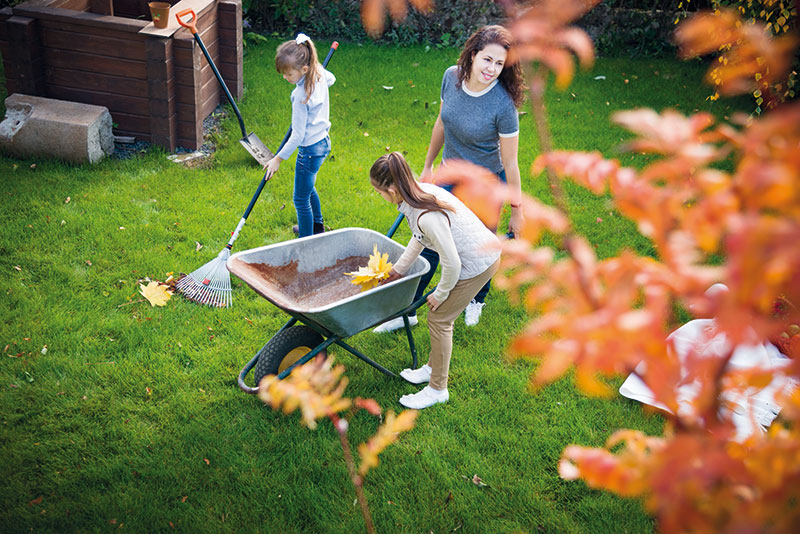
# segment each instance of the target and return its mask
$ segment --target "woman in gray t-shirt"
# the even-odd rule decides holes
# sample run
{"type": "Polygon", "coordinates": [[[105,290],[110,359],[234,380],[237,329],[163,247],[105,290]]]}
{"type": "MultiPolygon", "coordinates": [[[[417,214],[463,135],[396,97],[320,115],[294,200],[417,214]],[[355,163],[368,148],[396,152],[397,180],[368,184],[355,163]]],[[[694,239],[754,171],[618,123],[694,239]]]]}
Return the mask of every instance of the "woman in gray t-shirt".
{"type": "MultiPolygon", "coordinates": [[[[516,235],[524,223],[521,202],[520,172],[517,158],[518,148],[519,120],[516,107],[522,103],[524,85],[520,63],[507,64],[507,57],[511,44],[511,33],[503,26],[483,26],[467,40],[456,65],[447,69],[443,76],[440,113],[434,125],[420,182],[430,181],[434,162],[443,148],[442,160],[445,165],[448,159],[462,159],[484,167],[496,174],[500,180],[508,183],[511,192],[509,234],[516,235]]],[[[465,322],[469,327],[478,323],[490,285],[488,281],[465,309],[465,322]]],[[[414,301],[419,300],[437,268],[440,259],[434,250],[426,249],[421,253],[431,264],[431,269],[420,280],[414,301]]],[[[373,330],[378,333],[392,332],[404,326],[402,318],[396,318],[380,325],[373,330]]],[[[417,324],[417,315],[409,315],[411,326],[417,324]]]]}
{"type": "MultiPolygon", "coordinates": [[[[467,40],[456,65],[446,69],[442,80],[440,113],[434,125],[420,181],[430,180],[434,163],[441,150],[443,165],[449,159],[462,159],[486,168],[496,174],[500,180],[508,183],[511,191],[509,233],[516,236],[524,221],[521,206],[521,183],[518,159],[519,123],[517,109],[523,98],[524,84],[520,63],[508,63],[508,51],[511,46],[511,34],[505,27],[495,25],[482,27],[467,40]]],[[[490,285],[488,281],[464,312],[467,326],[477,325],[490,285]]]]}

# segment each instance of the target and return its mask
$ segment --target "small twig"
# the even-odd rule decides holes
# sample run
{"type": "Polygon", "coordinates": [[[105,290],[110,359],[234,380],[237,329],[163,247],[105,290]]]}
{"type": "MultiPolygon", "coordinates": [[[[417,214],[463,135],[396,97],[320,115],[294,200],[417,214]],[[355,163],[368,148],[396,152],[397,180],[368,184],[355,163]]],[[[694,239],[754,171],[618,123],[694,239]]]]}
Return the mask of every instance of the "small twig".
{"type": "Polygon", "coordinates": [[[113,361],[107,361],[103,362],[85,362],[85,365],[97,365],[110,364],[114,364],[117,362],[113,361]]]}
{"type": "Polygon", "coordinates": [[[352,456],[349,443],[346,436],[348,423],[346,419],[341,419],[335,414],[330,414],[329,416],[339,436],[349,475],[354,486],[363,517],[364,517],[366,529],[368,534],[375,534],[375,528],[371,516],[363,489],[363,478],[357,474],[356,469],[355,462],[352,456]]]}
{"type": "MultiPolygon", "coordinates": [[[[552,140],[547,121],[546,110],[543,97],[546,86],[545,71],[541,66],[533,64],[529,77],[529,92],[531,100],[532,115],[534,119],[541,153],[548,153],[552,151],[552,140]]],[[[561,181],[548,164],[546,168],[546,175],[554,200],[556,208],[569,220],[569,210],[561,181]]],[[[578,275],[578,281],[582,291],[595,311],[599,306],[593,293],[590,289],[590,284],[579,264],[578,275]]],[[[576,255],[574,249],[574,232],[570,227],[564,235],[563,244],[564,248],[575,262],[576,255]]]]}
{"type": "Polygon", "coordinates": [[[117,305],[118,308],[124,306],[126,306],[132,304],[146,301],[148,299],[142,298],[137,300],[124,303],[117,305]]]}
{"type": "MultiPolygon", "coordinates": [[[[548,153],[552,151],[552,142],[548,126],[543,96],[546,84],[545,76],[541,67],[534,65],[529,78],[529,92],[531,100],[532,115],[534,119],[541,153],[548,153]]],[[[569,212],[564,191],[558,178],[549,166],[546,166],[546,175],[556,206],[565,216],[569,217],[569,212]]]]}

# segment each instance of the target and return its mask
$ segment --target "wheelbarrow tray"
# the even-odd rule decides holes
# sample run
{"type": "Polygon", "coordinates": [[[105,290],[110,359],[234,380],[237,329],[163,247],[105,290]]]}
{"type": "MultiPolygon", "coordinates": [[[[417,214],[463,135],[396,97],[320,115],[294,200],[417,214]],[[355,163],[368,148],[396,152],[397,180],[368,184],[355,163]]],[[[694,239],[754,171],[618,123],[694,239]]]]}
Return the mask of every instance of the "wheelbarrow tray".
{"type": "Polygon", "coordinates": [[[418,284],[418,279],[429,270],[430,265],[424,258],[418,257],[404,277],[389,283],[361,292],[344,273],[358,270],[358,266],[365,266],[376,245],[379,253],[388,253],[390,262],[396,262],[404,250],[403,246],[384,235],[372,230],[360,228],[345,228],[316,235],[234,253],[227,262],[228,269],[258,293],[283,311],[310,324],[315,324],[342,338],[350,336],[383,322],[399,313],[411,304],[418,284]]]}

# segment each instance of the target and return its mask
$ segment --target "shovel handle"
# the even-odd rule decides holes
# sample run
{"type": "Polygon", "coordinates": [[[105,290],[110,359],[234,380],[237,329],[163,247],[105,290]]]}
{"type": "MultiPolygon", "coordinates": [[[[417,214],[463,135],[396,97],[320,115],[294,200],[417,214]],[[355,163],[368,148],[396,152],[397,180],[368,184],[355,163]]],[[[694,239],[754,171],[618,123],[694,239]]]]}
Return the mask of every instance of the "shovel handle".
{"type": "Polygon", "coordinates": [[[181,11],[176,14],[176,18],[178,22],[181,26],[190,30],[192,34],[197,34],[196,23],[196,15],[193,9],[189,8],[181,11]],[[185,23],[182,18],[182,17],[191,13],[191,19],[185,23]]]}

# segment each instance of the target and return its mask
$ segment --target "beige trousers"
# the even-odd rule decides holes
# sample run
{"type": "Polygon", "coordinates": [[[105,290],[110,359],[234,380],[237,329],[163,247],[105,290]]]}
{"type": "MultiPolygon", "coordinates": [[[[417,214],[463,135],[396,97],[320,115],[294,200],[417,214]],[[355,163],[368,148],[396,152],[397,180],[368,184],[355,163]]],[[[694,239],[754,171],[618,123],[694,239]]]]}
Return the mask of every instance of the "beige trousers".
{"type": "Polygon", "coordinates": [[[454,322],[488,280],[495,274],[499,267],[500,258],[495,263],[479,275],[469,279],[459,280],[450,293],[447,299],[434,311],[429,311],[427,318],[430,340],[430,351],[428,363],[432,369],[429,386],[437,390],[444,390],[447,386],[448,375],[452,349],[452,339],[454,322]]]}

